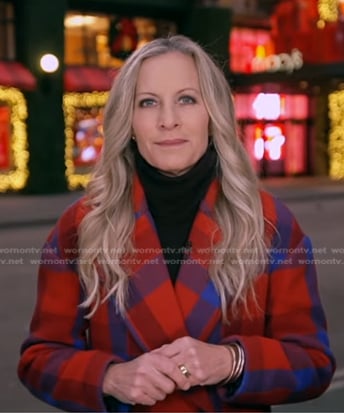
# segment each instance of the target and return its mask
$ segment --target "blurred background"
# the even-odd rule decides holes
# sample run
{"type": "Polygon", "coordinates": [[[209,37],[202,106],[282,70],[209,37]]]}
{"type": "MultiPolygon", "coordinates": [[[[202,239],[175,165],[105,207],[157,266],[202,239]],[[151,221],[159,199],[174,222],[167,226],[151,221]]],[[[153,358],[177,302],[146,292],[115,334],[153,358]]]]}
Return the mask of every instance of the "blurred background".
{"type": "Polygon", "coordinates": [[[262,178],[271,177],[326,176],[336,180],[344,178],[344,0],[60,0],[52,3],[42,0],[0,0],[0,192],[57,193],[83,188],[88,182],[90,171],[102,146],[102,114],[111,84],[123,62],[133,51],[156,37],[177,33],[186,34],[204,46],[219,61],[233,90],[241,136],[257,172],[262,178]]]}

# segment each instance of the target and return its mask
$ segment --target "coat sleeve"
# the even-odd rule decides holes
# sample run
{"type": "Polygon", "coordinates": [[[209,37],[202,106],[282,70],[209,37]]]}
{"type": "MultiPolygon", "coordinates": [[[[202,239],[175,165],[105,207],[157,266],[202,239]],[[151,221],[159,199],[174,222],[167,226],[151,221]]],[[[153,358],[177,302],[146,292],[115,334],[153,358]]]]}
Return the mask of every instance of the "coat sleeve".
{"type": "Polygon", "coordinates": [[[325,317],[318,289],[316,272],[311,241],[302,231],[293,215],[280,201],[274,200],[274,223],[277,231],[273,240],[268,261],[268,290],[266,304],[264,334],[260,336],[256,335],[240,335],[231,337],[230,340],[239,342],[243,347],[246,357],[244,373],[236,389],[227,388],[224,398],[230,403],[242,405],[271,405],[300,402],[317,397],[325,391],[329,385],[335,370],[335,360],[330,348],[325,317]]]}
{"type": "Polygon", "coordinates": [[[103,377],[108,364],[120,361],[112,354],[88,348],[87,339],[88,322],[85,318],[85,310],[79,306],[83,299],[83,293],[77,273],[77,241],[75,217],[78,205],[69,208],[60,219],[50,234],[43,248],[41,258],[38,277],[37,298],[33,317],[31,321],[29,337],[22,344],[18,370],[18,376],[22,382],[34,396],[58,408],[68,411],[106,411],[102,390],[103,377]]]}

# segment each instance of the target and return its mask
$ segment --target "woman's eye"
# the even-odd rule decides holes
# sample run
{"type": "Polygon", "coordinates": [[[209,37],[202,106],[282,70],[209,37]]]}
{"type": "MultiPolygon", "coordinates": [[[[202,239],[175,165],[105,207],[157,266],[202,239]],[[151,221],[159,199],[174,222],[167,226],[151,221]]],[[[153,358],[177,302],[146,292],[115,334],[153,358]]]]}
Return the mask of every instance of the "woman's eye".
{"type": "Polygon", "coordinates": [[[149,107],[154,106],[156,102],[154,101],[156,100],[149,98],[145,98],[147,99],[141,99],[143,100],[139,101],[139,107],[149,107]]]}
{"type": "Polygon", "coordinates": [[[184,96],[181,96],[179,99],[179,101],[183,104],[192,104],[196,102],[196,99],[194,97],[190,96],[186,96],[188,95],[184,96]]]}

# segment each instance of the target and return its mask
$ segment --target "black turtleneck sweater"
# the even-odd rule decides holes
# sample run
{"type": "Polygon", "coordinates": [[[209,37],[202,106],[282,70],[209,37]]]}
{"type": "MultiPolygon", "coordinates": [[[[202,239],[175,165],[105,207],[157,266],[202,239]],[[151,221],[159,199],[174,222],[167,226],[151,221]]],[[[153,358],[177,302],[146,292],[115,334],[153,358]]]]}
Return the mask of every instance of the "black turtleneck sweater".
{"type": "Polygon", "coordinates": [[[133,145],[137,173],[143,187],[147,201],[149,209],[153,217],[171,279],[174,284],[176,282],[181,262],[185,258],[186,252],[192,247],[188,241],[189,233],[201,201],[204,197],[209,187],[210,183],[216,175],[216,165],[217,155],[212,145],[208,147],[207,151],[200,159],[189,171],[182,175],[173,177],[165,175],[151,165],[142,157],[137,149],[136,145],[133,145]]]}

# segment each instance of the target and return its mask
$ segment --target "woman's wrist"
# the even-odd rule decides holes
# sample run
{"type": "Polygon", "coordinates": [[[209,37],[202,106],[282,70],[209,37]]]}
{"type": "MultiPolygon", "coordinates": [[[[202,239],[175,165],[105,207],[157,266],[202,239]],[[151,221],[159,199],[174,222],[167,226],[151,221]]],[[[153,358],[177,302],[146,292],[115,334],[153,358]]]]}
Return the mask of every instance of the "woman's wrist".
{"type": "Polygon", "coordinates": [[[245,355],[242,347],[237,343],[230,343],[232,344],[225,345],[226,349],[230,352],[232,361],[232,366],[229,374],[227,378],[223,380],[220,384],[223,385],[237,381],[238,379],[242,374],[244,369],[245,359],[245,355]]]}
{"type": "Polygon", "coordinates": [[[108,396],[111,395],[111,389],[112,385],[111,374],[110,369],[111,371],[116,364],[114,363],[110,363],[107,367],[105,371],[102,388],[102,392],[104,396],[108,396]]]}

